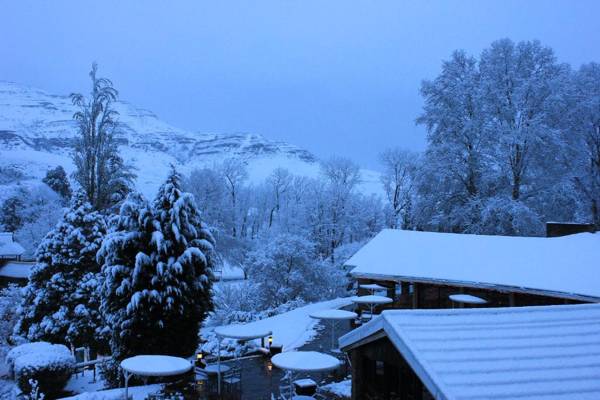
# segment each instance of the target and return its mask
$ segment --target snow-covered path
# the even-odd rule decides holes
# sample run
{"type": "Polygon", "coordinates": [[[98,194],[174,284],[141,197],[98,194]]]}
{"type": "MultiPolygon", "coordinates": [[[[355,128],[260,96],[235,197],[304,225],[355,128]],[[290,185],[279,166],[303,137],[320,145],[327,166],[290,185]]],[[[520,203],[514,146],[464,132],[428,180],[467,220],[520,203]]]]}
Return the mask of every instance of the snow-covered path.
{"type": "MultiPolygon", "coordinates": [[[[246,325],[255,327],[259,330],[271,330],[273,333],[273,341],[277,344],[283,345],[284,352],[299,348],[314,338],[317,333],[315,329],[318,321],[308,316],[314,312],[320,310],[340,308],[351,304],[350,296],[327,301],[310,304],[272,317],[246,324],[246,325]]],[[[214,327],[205,328],[211,330],[215,328],[214,327]]]]}

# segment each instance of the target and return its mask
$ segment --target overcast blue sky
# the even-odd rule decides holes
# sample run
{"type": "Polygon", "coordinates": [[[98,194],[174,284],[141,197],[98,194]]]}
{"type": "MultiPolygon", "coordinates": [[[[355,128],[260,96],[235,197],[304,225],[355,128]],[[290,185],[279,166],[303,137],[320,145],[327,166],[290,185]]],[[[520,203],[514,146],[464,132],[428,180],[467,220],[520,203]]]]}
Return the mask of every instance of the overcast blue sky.
{"type": "Polygon", "coordinates": [[[425,143],[425,130],[413,124],[422,106],[419,90],[421,80],[436,77],[442,60],[458,47],[476,55],[496,39],[508,37],[514,40],[537,39],[554,48],[559,60],[577,66],[584,62],[600,61],[600,1],[350,1],[102,1],[0,1],[0,79],[19,82],[62,94],[87,90],[87,73],[92,60],[98,60],[102,74],[113,80],[123,99],[151,110],[175,126],[203,132],[250,132],[299,145],[323,157],[333,154],[351,157],[366,166],[376,167],[377,154],[386,147],[399,146],[422,150],[425,143]]]}

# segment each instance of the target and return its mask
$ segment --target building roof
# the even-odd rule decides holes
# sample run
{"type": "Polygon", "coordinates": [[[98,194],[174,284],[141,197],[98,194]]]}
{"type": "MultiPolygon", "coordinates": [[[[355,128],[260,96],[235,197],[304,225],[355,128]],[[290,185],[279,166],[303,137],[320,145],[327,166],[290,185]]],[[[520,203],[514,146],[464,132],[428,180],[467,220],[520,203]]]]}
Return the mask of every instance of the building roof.
{"type": "Polygon", "coordinates": [[[21,256],[26,250],[18,243],[13,240],[13,233],[9,232],[0,232],[0,257],[12,257],[21,256]]]}
{"type": "Polygon", "coordinates": [[[356,277],[379,279],[401,279],[423,282],[441,283],[477,287],[501,287],[558,295],[563,297],[596,301],[600,300],[600,277],[597,251],[600,247],[600,234],[584,233],[554,238],[536,237],[513,237],[409,231],[388,229],[382,231],[348,260],[345,266],[352,267],[351,274],[356,277]]]}
{"type": "Polygon", "coordinates": [[[28,279],[32,268],[35,264],[35,262],[13,261],[8,261],[4,262],[0,259],[0,277],[10,278],[17,279],[28,279]]]}
{"type": "Polygon", "coordinates": [[[390,310],[361,327],[339,338],[341,348],[347,350],[380,337],[382,333],[387,336],[435,398],[441,400],[486,399],[542,399],[563,400],[576,398],[582,400],[600,399],[600,304],[569,305],[501,308],[426,310],[390,310]]]}

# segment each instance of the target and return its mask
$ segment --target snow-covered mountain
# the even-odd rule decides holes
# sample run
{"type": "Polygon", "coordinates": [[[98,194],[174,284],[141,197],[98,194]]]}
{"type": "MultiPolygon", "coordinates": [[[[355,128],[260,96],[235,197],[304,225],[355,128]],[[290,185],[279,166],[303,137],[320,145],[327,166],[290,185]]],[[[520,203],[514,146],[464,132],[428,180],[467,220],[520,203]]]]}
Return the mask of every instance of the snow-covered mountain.
{"type": "MultiPolygon", "coordinates": [[[[211,165],[228,157],[239,157],[247,163],[250,179],[257,182],[265,178],[277,167],[284,167],[298,175],[315,176],[319,173],[318,160],[308,151],[286,143],[271,141],[259,135],[251,134],[211,134],[191,132],[174,127],[162,121],[153,113],[120,100],[115,107],[120,114],[119,120],[122,125],[120,140],[122,153],[125,159],[136,167],[138,189],[151,197],[166,175],[170,163],[176,165],[181,172],[186,173],[195,167],[211,165]]],[[[72,117],[76,110],[68,96],[50,94],[41,90],[10,82],[0,81],[0,167],[19,171],[26,180],[39,180],[49,168],[60,164],[70,173],[73,169],[70,153],[77,132],[72,117]]],[[[369,193],[380,193],[378,172],[363,170],[362,190],[369,193]]]]}

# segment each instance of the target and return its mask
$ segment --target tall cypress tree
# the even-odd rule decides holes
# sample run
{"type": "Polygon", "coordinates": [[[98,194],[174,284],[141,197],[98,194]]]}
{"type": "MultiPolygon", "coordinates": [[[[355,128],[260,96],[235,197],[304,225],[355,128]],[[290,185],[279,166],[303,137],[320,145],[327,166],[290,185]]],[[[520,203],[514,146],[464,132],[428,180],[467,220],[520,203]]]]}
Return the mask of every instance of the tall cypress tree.
{"type": "Polygon", "coordinates": [[[150,278],[153,270],[152,261],[152,235],[157,225],[154,220],[152,211],[148,203],[142,195],[134,192],[128,195],[121,207],[119,215],[112,220],[110,231],[103,242],[97,256],[99,261],[102,265],[102,274],[103,280],[101,290],[102,298],[101,311],[111,333],[110,341],[111,353],[114,358],[118,360],[137,354],[147,353],[145,346],[145,333],[152,328],[151,323],[143,312],[131,304],[134,293],[146,290],[151,282],[150,278]]]}
{"type": "Polygon", "coordinates": [[[47,235],[38,248],[36,254],[37,262],[33,269],[24,293],[24,297],[20,312],[20,319],[15,331],[31,340],[41,340],[77,346],[89,346],[93,349],[101,351],[105,349],[105,331],[99,311],[98,279],[99,267],[96,261],[96,253],[106,232],[106,226],[103,216],[93,210],[92,206],[87,202],[85,193],[79,191],[73,197],[70,208],[64,213],[63,218],[47,235]]]}
{"type": "Polygon", "coordinates": [[[155,339],[157,348],[169,354],[187,356],[194,353],[198,345],[198,333],[201,323],[213,308],[212,297],[212,272],[216,256],[214,247],[216,242],[208,229],[202,224],[199,211],[195,205],[192,195],[181,191],[181,178],[173,166],[170,174],[159,190],[153,206],[160,230],[153,234],[155,274],[152,278],[157,295],[148,294],[149,300],[156,296],[161,308],[150,313],[155,315],[160,310],[160,315],[156,323],[162,329],[155,339]]]}
{"type": "Polygon", "coordinates": [[[102,311],[112,330],[111,347],[116,359],[138,354],[162,354],[189,356],[197,350],[199,326],[213,306],[211,297],[213,264],[215,259],[214,238],[201,222],[199,213],[190,194],[181,191],[181,180],[174,168],[166,181],[160,188],[151,211],[140,196],[130,196],[121,209],[121,214],[115,221],[115,229],[109,234],[99,253],[99,259],[103,264],[103,298],[102,311]]]}

